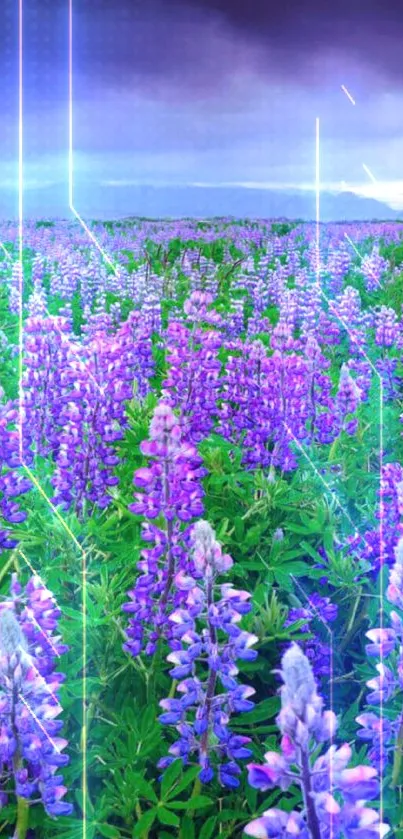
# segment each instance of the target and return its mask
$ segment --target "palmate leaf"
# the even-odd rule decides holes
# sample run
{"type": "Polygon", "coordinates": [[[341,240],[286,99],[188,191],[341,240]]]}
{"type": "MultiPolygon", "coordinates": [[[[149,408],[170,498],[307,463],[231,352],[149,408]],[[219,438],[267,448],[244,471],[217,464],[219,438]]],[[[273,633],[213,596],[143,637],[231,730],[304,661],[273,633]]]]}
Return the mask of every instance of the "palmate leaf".
{"type": "Polygon", "coordinates": [[[198,776],[200,772],[200,766],[193,766],[185,771],[180,779],[168,793],[165,797],[166,801],[168,801],[175,796],[178,796],[194,782],[198,776]]]}
{"type": "Polygon", "coordinates": [[[251,725],[253,726],[257,723],[273,719],[278,713],[280,709],[280,700],[278,696],[273,696],[266,699],[261,702],[252,710],[243,714],[239,714],[233,719],[232,724],[233,727],[247,727],[251,725]]]}
{"type": "Polygon", "coordinates": [[[188,801],[180,801],[172,800],[174,801],[165,802],[165,806],[171,808],[178,810],[188,810],[203,809],[214,804],[214,801],[206,795],[198,795],[196,796],[191,796],[188,801]]]}
{"type": "Polygon", "coordinates": [[[159,806],[157,809],[157,817],[160,823],[166,825],[177,827],[179,826],[181,822],[180,817],[170,810],[163,806],[159,806]]]}
{"type": "Polygon", "coordinates": [[[97,831],[102,835],[100,836],[106,837],[106,839],[121,839],[122,834],[120,830],[116,827],[107,823],[101,823],[97,822],[96,827],[97,831]]]}
{"type": "Polygon", "coordinates": [[[147,831],[152,827],[157,817],[158,809],[159,808],[155,807],[145,812],[136,823],[134,828],[132,834],[133,839],[140,839],[142,836],[147,834],[147,831]]]}
{"type": "Polygon", "coordinates": [[[164,773],[161,784],[161,800],[164,800],[169,797],[169,792],[170,790],[181,773],[183,765],[181,760],[179,759],[172,762],[168,767],[164,773]]]}
{"type": "Polygon", "coordinates": [[[210,816],[204,823],[201,827],[199,834],[199,839],[212,839],[215,835],[217,820],[217,816],[210,816]]]}

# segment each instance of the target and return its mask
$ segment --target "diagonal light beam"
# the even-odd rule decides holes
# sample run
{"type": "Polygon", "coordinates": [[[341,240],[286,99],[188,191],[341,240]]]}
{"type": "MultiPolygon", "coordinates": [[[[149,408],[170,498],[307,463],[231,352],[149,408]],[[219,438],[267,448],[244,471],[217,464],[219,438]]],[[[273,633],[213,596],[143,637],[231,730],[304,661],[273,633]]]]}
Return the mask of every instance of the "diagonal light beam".
{"type": "Polygon", "coordinates": [[[354,106],[356,103],[354,99],[345,86],[342,83],[341,88],[347,97],[354,106]]]}

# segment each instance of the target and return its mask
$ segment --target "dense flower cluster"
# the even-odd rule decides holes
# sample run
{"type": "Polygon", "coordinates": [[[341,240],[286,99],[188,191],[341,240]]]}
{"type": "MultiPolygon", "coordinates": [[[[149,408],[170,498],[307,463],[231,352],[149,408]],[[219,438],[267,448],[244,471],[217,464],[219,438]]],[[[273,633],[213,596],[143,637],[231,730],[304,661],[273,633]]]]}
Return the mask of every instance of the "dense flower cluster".
{"type": "Polygon", "coordinates": [[[382,658],[376,666],[377,675],[365,683],[370,690],[366,698],[368,706],[372,706],[373,710],[366,711],[357,717],[357,721],[362,727],[358,732],[358,737],[371,745],[368,754],[369,760],[383,772],[387,769],[393,754],[395,758],[395,768],[402,759],[401,747],[403,728],[403,714],[401,706],[401,692],[403,688],[403,537],[401,537],[395,550],[395,563],[389,570],[389,584],[386,591],[386,598],[397,610],[390,613],[389,625],[371,629],[365,634],[370,643],[366,645],[366,653],[370,659],[382,658]],[[381,706],[387,706],[389,714],[382,713],[381,706]]]}
{"type": "Polygon", "coordinates": [[[115,486],[119,479],[112,473],[119,461],[114,444],[122,438],[127,422],[124,403],[132,398],[136,387],[139,396],[144,396],[149,388],[149,379],[153,372],[152,350],[150,334],[139,321],[139,313],[133,313],[114,335],[112,317],[101,311],[91,317],[83,346],[72,336],[70,320],[65,317],[28,317],[25,324],[25,368],[23,376],[23,403],[31,448],[38,455],[51,457],[55,464],[52,482],[55,491],[53,501],[82,515],[88,503],[103,509],[111,503],[109,488],[115,486]]]}
{"type": "Polygon", "coordinates": [[[236,345],[227,362],[223,383],[218,431],[231,441],[242,444],[244,451],[243,462],[250,468],[277,466],[285,471],[291,471],[298,467],[293,442],[307,443],[314,439],[321,443],[333,442],[340,430],[344,416],[345,400],[338,405],[330,394],[331,382],[325,371],[330,364],[322,354],[315,338],[311,334],[304,343],[305,357],[298,355],[296,350],[300,349],[301,342],[292,338],[292,329],[286,322],[280,322],[272,332],[271,343],[274,353],[269,357],[261,341],[236,345]]]}
{"type": "Polygon", "coordinates": [[[280,839],[297,835],[306,839],[341,839],[347,836],[357,839],[374,839],[387,833],[390,826],[380,822],[378,812],[365,806],[365,801],[376,799],[380,790],[376,768],[362,765],[347,768],[353,752],[347,743],[338,748],[333,744],[324,752],[317,752],[327,740],[331,740],[336,729],[336,717],[333,711],[323,711],[323,700],[318,694],[310,663],[297,644],[293,644],[283,656],[281,672],[283,683],[281,690],[281,710],[276,721],[282,735],[281,752],[268,752],[265,756],[266,763],[262,766],[249,763],[249,783],[262,791],[279,787],[284,791],[295,784],[300,787],[303,798],[303,810],[290,812],[271,808],[244,828],[247,835],[261,839],[280,839]]]}
{"type": "MultiPolygon", "coordinates": [[[[26,512],[20,509],[17,498],[28,492],[32,487],[31,481],[18,470],[21,465],[20,446],[20,434],[18,428],[20,417],[17,400],[11,400],[0,406],[0,555],[2,550],[15,547],[16,543],[12,537],[8,525],[18,524],[26,519],[26,512]]],[[[22,455],[27,465],[31,464],[31,456],[29,451],[30,435],[27,422],[23,420],[22,427],[22,440],[23,448],[22,455]]]]}
{"type": "Polygon", "coordinates": [[[72,806],[62,800],[67,790],[58,771],[69,762],[68,756],[62,753],[68,741],[57,736],[64,723],[56,718],[63,712],[56,694],[65,676],[55,671],[56,659],[67,650],[56,633],[60,613],[51,593],[37,576],[32,577],[23,590],[14,574],[10,598],[0,604],[0,804],[6,804],[10,793],[34,801],[41,801],[48,815],[53,817],[71,814],[72,806]]]}
{"type": "Polygon", "coordinates": [[[339,415],[338,418],[341,429],[350,434],[356,433],[358,421],[356,417],[348,419],[354,415],[360,402],[361,396],[361,392],[355,381],[352,377],[347,366],[344,363],[342,366],[336,400],[339,415]]]}
{"type": "Polygon", "coordinates": [[[201,478],[206,474],[201,466],[202,460],[193,446],[183,440],[179,422],[171,407],[161,402],[155,410],[150,427],[150,439],[141,443],[140,449],[150,460],[149,465],[136,470],[133,483],[144,491],[136,494],[136,500],[129,508],[132,512],[149,520],[143,525],[143,540],[152,543],[152,547],[142,550],[142,560],[137,564],[140,574],[129,594],[129,601],[123,605],[123,610],[133,615],[129,622],[125,649],[136,657],[144,647],[147,654],[153,654],[161,634],[168,642],[172,637],[172,626],[168,617],[187,595],[176,584],[179,575],[188,573],[189,561],[186,541],[189,535],[189,524],[203,513],[201,478]],[[156,520],[160,522],[160,526],[152,523],[156,520]]]}
{"type": "MultiPolygon", "coordinates": [[[[187,438],[195,444],[208,435],[214,425],[214,420],[217,414],[217,402],[220,379],[221,364],[218,358],[218,353],[222,340],[216,331],[203,331],[194,319],[192,331],[174,320],[169,324],[167,332],[167,361],[169,366],[166,379],[163,383],[162,397],[172,408],[180,408],[182,420],[182,428],[187,438]]],[[[200,307],[196,308],[195,300],[190,298],[189,312],[193,319],[200,315],[200,307]]]]}
{"type": "Polygon", "coordinates": [[[253,660],[258,653],[250,648],[258,641],[257,637],[241,629],[238,624],[244,614],[250,610],[249,593],[237,590],[229,583],[217,585],[217,578],[227,572],[232,565],[232,558],[223,554],[210,525],[202,520],[195,525],[192,535],[193,547],[193,572],[176,577],[176,586],[186,593],[186,598],[181,608],[174,611],[169,618],[173,628],[173,637],[176,642],[174,651],[168,655],[168,661],[174,665],[170,672],[171,677],[179,680],[176,690],[182,697],[164,699],[159,703],[165,712],[159,718],[163,724],[175,726],[180,738],[168,749],[171,756],[163,759],[159,764],[162,769],[179,756],[186,764],[194,755],[200,766],[200,779],[204,784],[212,780],[216,763],[220,785],[238,787],[240,770],[237,761],[251,756],[251,751],[247,748],[250,738],[233,734],[228,726],[233,712],[245,712],[254,707],[249,697],[255,693],[254,688],[240,685],[236,678],[238,671],[236,660],[253,660]]]}
{"type": "Polygon", "coordinates": [[[367,291],[373,291],[380,287],[383,276],[388,267],[388,262],[380,254],[379,247],[375,245],[370,254],[362,259],[360,266],[360,270],[365,279],[367,291]]]}

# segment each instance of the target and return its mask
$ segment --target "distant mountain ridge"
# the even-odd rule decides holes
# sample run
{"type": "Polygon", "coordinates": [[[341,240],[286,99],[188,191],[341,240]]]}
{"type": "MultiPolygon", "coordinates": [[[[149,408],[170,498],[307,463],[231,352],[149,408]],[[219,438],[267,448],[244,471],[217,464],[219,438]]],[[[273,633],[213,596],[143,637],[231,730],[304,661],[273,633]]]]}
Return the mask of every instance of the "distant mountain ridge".
{"type": "MultiPolygon", "coordinates": [[[[141,196],[136,197],[136,208],[141,203],[141,215],[149,217],[168,216],[177,217],[190,216],[203,218],[221,216],[264,218],[268,219],[273,218],[301,219],[312,222],[316,217],[316,200],[315,193],[306,191],[259,189],[236,187],[144,187],[141,196]]],[[[351,192],[333,193],[324,191],[320,196],[320,220],[324,222],[341,221],[398,220],[403,217],[403,211],[397,212],[384,203],[370,198],[363,198],[351,192]]]]}
{"type": "MultiPolygon", "coordinates": [[[[316,216],[315,195],[314,191],[247,188],[238,186],[228,187],[189,186],[115,185],[104,185],[79,182],[75,185],[74,200],[75,207],[84,219],[108,219],[128,217],[161,218],[202,218],[223,217],[267,219],[282,218],[314,221],[316,216]]],[[[371,198],[363,198],[351,192],[334,193],[325,191],[320,194],[320,220],[324,222],[341,221],[393,221],[403,219],[403,210],[399,212],[391,208],[386,204],[371,198]]],[[[68,207],[65,188],[58,184],[38,190],[27,190],[24,194],[24,216],[28,218],[74,218],[68,207]]],[[[0,198],[0,212],[2,217],[11,219],[16,216],[17,204],[15,195],[9,196],[4,191],[0,198]]]]}

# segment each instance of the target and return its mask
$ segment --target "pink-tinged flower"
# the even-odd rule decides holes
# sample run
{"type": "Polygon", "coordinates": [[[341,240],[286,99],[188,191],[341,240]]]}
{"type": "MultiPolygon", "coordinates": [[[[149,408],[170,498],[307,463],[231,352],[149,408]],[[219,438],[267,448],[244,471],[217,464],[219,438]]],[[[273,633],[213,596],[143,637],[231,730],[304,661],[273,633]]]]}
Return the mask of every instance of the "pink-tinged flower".
{"type": "Polygon", "coordinates": [[[248,780],[251,786],[260,789],[264,791],[279,786],[283,789],[287,789],[291,782],[287,777],[288,764],[282,755],[276,752],[266,752],[265,757],[266,763],[262,766],[251,763],[247,767],[249,773],[248,780]]]}
{"type": "Polygon", "coordinates": [[[193,536],[194,543],[193,558],[195,569],[198,574],[206,574],[209,576],[214,576],[225,573],[233,566],[233,559],[228,555],[222,554],[221,547],[214,537],[214,532],[208,523],[203,521],[198,521],[194,527],[193,536]]]}
{"type": "MultiPolygon", "coordinates": [[[[189,591],[195,587],[195,582],[194,578],[188,575],[187,576],[185,572],[181,571],[176,574],[174,579],[175,585],[179,590],[184,591],[189,591]]],[[[170,616],[170,620],[172,620],[172,616],[170,616]]]]}
{"type": "Polygon", "coordinates": [[[372,643],[366,646],[366,652],[368,656],[380,656],[382,650],[382,657],[387,657],[390,652],[394,650],[396,643],[396,636],[394,630],[387,628],[378,628],[367,631],[366,636],[372,643]]]}
{"type": "MultiPolygon", "coordinates": [[[[297,835],[303,835],[312,839],[347,836],[351,839],[372,839],[372,834],[361,833],[360,819],[365,817],[361,811],[364,800],[376,798],[379,792],[379,783],[376,769],[370,766],[359,766],[349,769],[348,764],[351,758],[351,748],[347,743],[338,748],[333,743],[326,752],[317,755],[326,730],[330,739],[336,726],[336,720],[333,713],[323,712],[322,701],[318,695],[315,681],[309,661],[299,647],[295,644],[283,655],[281,673],[284,684],[281,690],[282,707],[276,721],[282,735],[281,752],[268,752],[265,756],[266,763],[262,765],[250,764],[248,780],[251,785],[264,791],[277,786],[285,790],[292,784],[300,786],[305,806],[303,812],[298,814],[297,835]]],[[[264,816],[248,825],[245,831],[248,835],[260,837],[278,837],[282,839],[290,835],[286,812],[279,816],[280,811],[268,811],[264,816]]],[[[378,816],[369,828],[373,831],[375,823],[382,829],[378,816]]]]}
{"type": "MultiPolygon", "coordinates": [[[[386,596],[389,601],[403,610],[403,538],[400,538],[395,550],[395,563],[389,573],[389,585],[386,592],[386,596]]],[[[399,482],[396,486],[397,489],[402,486],[403,482],[399,482]]],[[[398,500],[402,494],[401,491],[398,495],[398,500]]]]}
{"type": "Polygon", "coordinates": [[[346,799],[352,798],[355,801],[359,800],[363,801],[375,798],[379,791],[379,782],[377,778],[377,771],[374,767],[368,766],[360,765],[349,769],[347,768],[338,773],[337,782],[338,786],[343,792],[346,799]]]}
{"type": "Polygon", "coordinates": [[[374,731],[380,734],[384,721],[375,714],[371,712],[366,712],[356,717],[356,721],[359,725],[364,726],[364,729],[358,732],[358,736],[362,739],[371,739],[374,731]]]}
{"type": "Polygon", "coordinates": [[[392,695],[395,689],[395,677],[391,669],[387,667],[382,663],[378,663],[376,666],[379,676],[367,681],[366,685],[373,691],[367,695],[367,701],[369,704],[376,705],[382,702],[387,702],[392,695]]]}
{"type": "Polygon", "coordinates": [[[309,833],[301,815],[295,811],[287,813],[279,809],[274,808],[267,811],[259,818],[254,820],[243,829],[246,835],[259,839],[279,839],[297,837],[300,839],[310,839],[309,833]]]}
{"type": "Polygon", "coordinates": [[[320,822],[324,825],[331,825],[331,834],[336,832],[335,828],[337,828],[337,818],[341,811],[341,807],[331,793],[327,792],[323,792],[315,794],[315,806],[320,822]]]}
{"type": "Polygon", "coordinates": [[[321,725],[319,729],[317,730],[316,735],[318,742],[323,742],[332,739],[337,729],[338,723],[336,715],[333,711],[329,710],[322,713],[321,725]]]}
{"type": "Polygon", "coordinates": [[[296,758],[297,754],[297,750],[291,738],[285,733],[281,739],[281,750],[286,760],[291,763],[296,758]]]}
{"type": "Polygon", "coordinates": [[[51,593],[37,576],[31,578],[23,591],[15,576],[13,576],[10,599],[0,604],[0,760],[8,793],[10,780],[14,780],[13,793],[28,800],[40,798],[47,813],[52,817],[68,815],[72,812],[72,806],[62,800],[67,790],[60,782],[62,776],[54,774],[58,769],[69,762],[68,756],[62,753],[68,744],[67,740],[58,736],[62,722],[56,719],[62,711],[57,695],[64,676],[54,672],[56,660],[67,648],[60,643],[60,636],[54,634],[60,614],[51,593]],[[18,753],[18,763],[14,763],[18,753]]]}
{"type": "Polygon", "coordinates": [[[183,697],[179,700],[164,700],[160,703],[166,712],[158,718],[163,724],[174,725],[180,736],[169,752],[158,764],[164,770],[172,760],[169,755],[179,756],[186,764],[195,755],[200,767],[199,779],[203,783],[210,783],[216,772],[219,785],[235,788],[239,786],[240,768],[237,761],[252,757],[249,738],[233,734],[229,727],[230,718],[235,713],[243,713],[253,709],[254,703],[248,698],[256,693],[253,687],[238,684],[236,678],[238,674],[237,659],[249,660],[257,654],[251,647],[258,641],[257,637],[237,627],[238,619],[251,607],[245,608],[245,598],[230,587],[216,585],[216,578],[232,565],[232,559],[223,555],[209,522],[201,521],[193,528],[191,536],[193,543],[193,573],[198,582],[191,587],[187,576],[177,575],[174,582],[186,591],[185,606],[175,611],[169,616],[175,648],[166,659],[176,666],[169,671],[172,678],[182,679],[176,689],[183,697]]]}
{"type": "Polygon", "coordinates": [[[362,806],[347,806],[343,810],[343,831],[346,839],[382,839],[390,830],[390,825],[379,822],[379,813],[373,809],[362,806]]]}
{"type": "Polygon", "coordinates": [[[152,469],[146,467],[142,467],[137,470],[133,479],[133,483],[139,487],[146,487],[155,481],[156,477],[152,469]]]}
{"type": "Polygon", "coordinates": [[[188,546],[190,530],[186,525],[203,513],[201,478],[206,474],[202,466],[202,459],[193,446],[183,439],[179,420],[170,406],[161,403],[156,407],[150,426],[150,439],[141,443],[141,451],[150,458],[150,464],[137,470],[133,482],[144,491],[135,494],[135,502],[129,506],[130,511],[149,520],[144,522],[142,536],[144,541],[151,544],[142,550],[138,570],[143,573],[138,576],[133,589],[128,592],[129,602],[123,605],[123,610],[130,613],[125,650],[135,657],[144,651],[146,655],[153,655],[161,638],[165,639],[172,648],[176,646],[174,622],[170,621],[170,615],[184,605],[191,591],[196,606],[198,599],[194,577],[195,570],[188,546]],[[162,520],[160,528],[151,523],[158,519],[162,520]]]}

